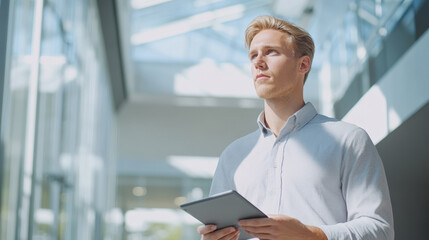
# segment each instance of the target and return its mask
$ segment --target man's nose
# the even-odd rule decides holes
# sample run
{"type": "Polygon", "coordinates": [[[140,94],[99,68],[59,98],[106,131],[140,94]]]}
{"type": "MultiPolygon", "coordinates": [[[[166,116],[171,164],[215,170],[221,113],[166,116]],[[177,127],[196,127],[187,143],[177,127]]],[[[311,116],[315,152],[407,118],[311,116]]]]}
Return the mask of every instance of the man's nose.
{"type": "Polygon", "coordinates": [[[266,65],[265,61],[262,56],[258,56],[254,59],[254,63],[253,63],[256,69],[262,69],[266,67],[266,65]]]}

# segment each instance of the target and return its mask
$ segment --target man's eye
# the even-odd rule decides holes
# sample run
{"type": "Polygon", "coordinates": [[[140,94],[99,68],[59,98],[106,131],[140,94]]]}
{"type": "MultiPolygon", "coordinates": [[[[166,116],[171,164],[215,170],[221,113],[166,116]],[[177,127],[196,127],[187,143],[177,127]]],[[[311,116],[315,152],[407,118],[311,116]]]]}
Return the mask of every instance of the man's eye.
{"type": "Polygon", "coordinates": [[[253,55],[251,55],[250,58],[252,60],[256,58],[258,56],[255,54],[253,55]]]}
{"type": "Polygon", "coordinates": [[[273,49],[267,51],[268,54],[274,54],[278,52],[275,50],[271,50],[273,49]]]}

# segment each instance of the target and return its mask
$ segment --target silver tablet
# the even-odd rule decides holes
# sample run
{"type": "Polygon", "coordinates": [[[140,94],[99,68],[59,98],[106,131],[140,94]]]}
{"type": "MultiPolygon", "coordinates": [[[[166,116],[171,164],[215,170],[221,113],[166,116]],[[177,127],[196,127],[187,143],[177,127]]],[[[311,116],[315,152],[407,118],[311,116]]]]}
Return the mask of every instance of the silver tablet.
{"type": "Polygon", "coordinates": [[[217,226],[217,229],[221,229],[230,226],[234,226],[241,230],[239,240],[249,239],[254,237],[248,234],[238,226],[238,221],[244,219],[260,218],[267,217],[264,213],[252,204],[237,192],[234,190],[224,192],[199,200],[179,205],[182,209],[206,225],[213,224],[217,226]]]}

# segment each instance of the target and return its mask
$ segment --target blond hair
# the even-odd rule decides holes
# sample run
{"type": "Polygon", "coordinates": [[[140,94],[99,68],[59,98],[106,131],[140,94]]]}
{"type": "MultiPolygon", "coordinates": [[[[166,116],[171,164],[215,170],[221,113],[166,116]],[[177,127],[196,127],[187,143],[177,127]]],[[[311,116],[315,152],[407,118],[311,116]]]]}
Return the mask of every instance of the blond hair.
{"type": "MultiPolygon", "coordinates": [[[[270,29],[277,30],[288,34],[290,39],[292,40],[295,56],[300,57],[304,56],[308,56],[312,63],[314,55],[315,48],[313,40],[309,33],[303,29],[295,25],[290,22],[272,16],[264,15],[256,18],[250,23],[245,32],[245,45],[248,50],[253,39],[259,32],[263,30],[270,29]]],[[[305,75],[304,80],[304,84],[311,69],[311,64],[309,71],[305,75]]]]}

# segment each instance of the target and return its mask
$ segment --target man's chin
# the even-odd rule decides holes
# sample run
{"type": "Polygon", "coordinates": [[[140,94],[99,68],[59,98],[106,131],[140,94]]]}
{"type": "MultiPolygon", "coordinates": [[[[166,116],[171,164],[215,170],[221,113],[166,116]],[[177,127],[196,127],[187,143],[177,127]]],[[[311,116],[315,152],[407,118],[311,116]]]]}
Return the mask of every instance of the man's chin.
{"type": "Polygon", "coordinates": [[[257,96],[262,99],[267,100],[271,98],[272,96],[270,95],[273,95],[267,92],[257,92],[257,96]]]}
{"type": "Polygon", "coordinates": [[[266,99],[268,99],[272,97],[274,90],[268,86],[263,86],[259,85],[261,86],[256,86],[256,94],[257,94],[259,98],[266,99]]]}

